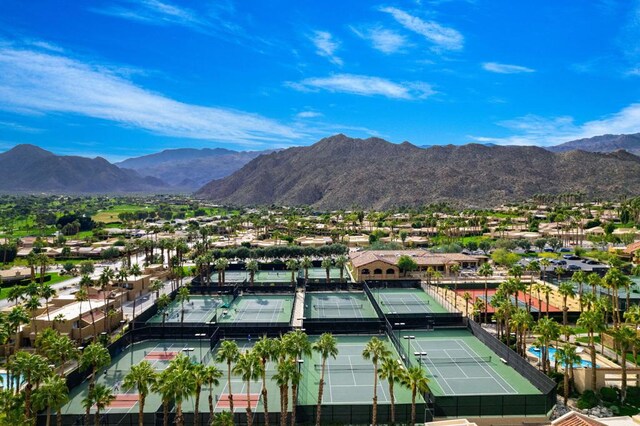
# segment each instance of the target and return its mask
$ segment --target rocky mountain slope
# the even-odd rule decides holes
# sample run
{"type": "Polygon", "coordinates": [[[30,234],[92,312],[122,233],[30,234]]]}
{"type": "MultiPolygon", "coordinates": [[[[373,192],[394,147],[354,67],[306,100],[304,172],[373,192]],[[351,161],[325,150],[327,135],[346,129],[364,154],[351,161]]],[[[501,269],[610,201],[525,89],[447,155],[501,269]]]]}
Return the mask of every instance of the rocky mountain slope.
{"type": "Polygon", "coordinates": [[[121,169],[99,156],[93,159],[75,156],[59,156],[33,145],[22,144],[16,146],[10,150],[0,154],[0,169],[4,175],[0,181],[0,191],[7,192],[54,192],[77,193],[109,193],[132,192],[156,192],[165,190],[168,186],[158,178],[144,177],[133,171],[121,169]]]}
{"type": "Polygon", "coordinates": [[[200,187],[211,180],[225,177],[231,174],[259,155],[273,151],[244,151],[240,152],[221,148],[209,149],[198,149],[185,148],[166,150],[152,154],[128,159],[115,164],[122,168],[134,170],[142,175],[155,177],[164,181],[175,187],[194,190],[200,187]]]}
{"type": "Polygon", "coordinates": [[[617,194],[637,195],[640,191],[640,158],[623,151],[606,154],[577,151],[554,153],[539,147],[523,146],[486,146],[475,144],[460,146],[435,146],[424,150],[409,143],[393,144],[378,138],[355,139],[342,135],[334,135],[307,147],[296,147],[258,157],[230,176],[209,183],[196,192],[196,196],[222,203],[241,205],[262,205],[275,203],[285,205],[310,205],[325,209],[360,207],[365,208],[384,208],[444,201],[471,206],[484,206],[525,199],[538,193],[582,192],[592,197],[610,198],[617,194]]]}
{"type": "Polygon", "coordinates": [[[640,155],[640,133],[635,134],[619,135],[603,135],[590,138],[575,140],[547,148],[553,152],[564,152],[574,150],[582,150],[592,152],[612,152],[622,149],[636,155],[640,155]]]}

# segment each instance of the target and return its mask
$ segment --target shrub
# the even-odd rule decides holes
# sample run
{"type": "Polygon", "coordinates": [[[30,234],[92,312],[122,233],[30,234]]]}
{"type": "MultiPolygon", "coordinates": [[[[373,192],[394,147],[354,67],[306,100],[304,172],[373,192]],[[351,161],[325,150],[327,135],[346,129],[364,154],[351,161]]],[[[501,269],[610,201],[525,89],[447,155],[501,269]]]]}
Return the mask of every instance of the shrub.
{"type": "Polygon", "coordinates": [[[580,409],[587,409],[595,407],[599,402],[597,397],[595,393],[591,390],[586,390],[580,397],[577,402],[576,406],[580,409]]]}
{"type": "Polygon", "coordinates": [[[600,395],[602,400],[606,402],[615,402],[619,400],[619,397],[617,389],[610,387],[604,387],[600,389],[600,395]]]}
{"type": "Polygon", "coordinates": [[[640,388],[638,387],[628,387],[625,402],[630,404],[636,406],[640,405],[640,388]]]}

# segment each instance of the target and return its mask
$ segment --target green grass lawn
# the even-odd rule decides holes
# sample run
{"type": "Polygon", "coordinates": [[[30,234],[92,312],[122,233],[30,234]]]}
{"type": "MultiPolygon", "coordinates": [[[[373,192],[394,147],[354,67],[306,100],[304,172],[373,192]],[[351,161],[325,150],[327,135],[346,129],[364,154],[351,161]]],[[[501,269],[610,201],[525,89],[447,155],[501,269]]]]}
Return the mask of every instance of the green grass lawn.
{"type": "MultiPolygon", "coordinates": [[[[51,274],[46,274],[51,276],[51,280],[46,282],[53,285],[54,284],[58,284],[70,279],[74,277],[66,275],[62,276],[57,273],[49,273],[51,274]]],[[[8,297],[9,291],[14,287],[3,287],[1,288],[0,289],[0,300],[5,299],[8,297]]]]}

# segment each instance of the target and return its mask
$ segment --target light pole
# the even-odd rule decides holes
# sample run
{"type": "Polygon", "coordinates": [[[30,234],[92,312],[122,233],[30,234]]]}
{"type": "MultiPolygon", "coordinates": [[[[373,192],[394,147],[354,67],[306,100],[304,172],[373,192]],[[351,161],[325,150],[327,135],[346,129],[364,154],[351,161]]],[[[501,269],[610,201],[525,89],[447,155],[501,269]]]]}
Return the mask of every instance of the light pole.
{"type": "Polygon", "coordinates": [[[423,351],[421,352],[414,352],[414,356],[418,359],[420,367],[422,365],[422,361],[423,357],[426,357],[427,353],[423,351]]]}
{"type": "Polygon", "coordinates": [[[410,348],[411,340],[415,340],[415,336],[411,335],[403,336],[403,338],[407,340],[407,355],[408,357],[411,352],[411,346],[410,348]]]}
{"type": "Polygon", "coordinates": [[[184,352],[186,352],[188,358],[189,357],[190,359],[190,352],[194,351],[194,348],[188,347],[186,347],[181,350],[184,352]]]}
{"type": "Polygon", "coordinates": [[[200,362],[202,362],[202,338],[205,337],[206,337],[206,333],[198,333],[194,335],[199,339],[199,348],[200,362]]]}

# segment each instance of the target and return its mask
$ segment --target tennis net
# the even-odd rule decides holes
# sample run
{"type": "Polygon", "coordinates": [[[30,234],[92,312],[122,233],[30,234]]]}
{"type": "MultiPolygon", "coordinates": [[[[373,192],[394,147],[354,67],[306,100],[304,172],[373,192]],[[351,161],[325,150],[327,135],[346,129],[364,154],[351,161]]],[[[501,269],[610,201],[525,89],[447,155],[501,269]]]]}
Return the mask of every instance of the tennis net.
{"type": "Polygon", "coordinates": [[[363,309],[363,304],[315,304],[314,303],[313,308],[317,310],[319,309],[328,310],[353,309],[363,309]]]}
{"type": "Polygon", "coordinates": [[[439,357],[432,357],[424,356],[420,358],[424,364],[434,364],[438,365],[447,364],[454,364],[452,365],[463,364],[488,363],[492,361],[492,356],[476,357],[461,357],[457,358],[439,357]]]}
{"type": "Polygon", "coordinates": [[[424,301],[416,300],[396,299],[398,300],[388,299],[381,299],[380,302],[381,305],[424,305],[428,304],[424,301]]]}
{"type": "MultiPolygon", "coordinates": [[[[373,364],[326,364],[326,371],[373,371],[373,364]]],[[[322,364],[314,364],[315,371],[316,370],[320,372],[322,368],[322,364]]]]}
{"type": "Polygon", "coordinates": [[[250,313],[254,312],[259,313],[257,312],[268,313],[284,312],[284,308],[280,307],[282,308],[239,308],[238,311],[241,312],[250,312],[250,313]]]}

